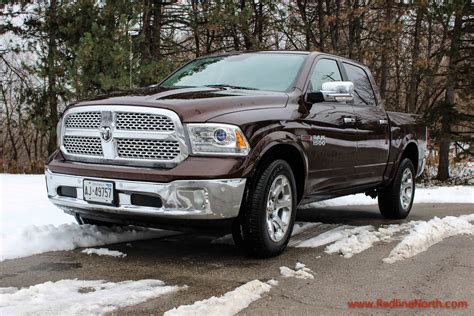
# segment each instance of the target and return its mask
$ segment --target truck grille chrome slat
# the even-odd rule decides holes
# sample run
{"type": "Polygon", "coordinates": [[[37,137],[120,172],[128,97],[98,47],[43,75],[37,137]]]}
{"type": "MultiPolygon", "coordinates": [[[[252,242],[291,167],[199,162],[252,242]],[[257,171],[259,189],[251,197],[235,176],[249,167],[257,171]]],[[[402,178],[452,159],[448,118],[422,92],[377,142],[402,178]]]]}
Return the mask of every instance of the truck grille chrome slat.
{"type": "Polygon", "coordinates": [[[96,156],[102,156],[103,154],[102,148],[101,141],[99,137],[94,137],[72,136],[64,136],[64,146],[69,153],[74,154],[96,156]]]}
{"type": "Polygon", "coordinates": [[[99,112],[84,112],[82,113],[72,114],[67,117],[65,124],[67,128],[81,128],[88,129],[99,128],[101,121],[101,113],[99,112]]]}
{"type": "Polygon", "coordinates": [[[156,159],[171,160],[175,158],[180,153],[179,148],[179,143],[175,141],[144,140],[138,139],[117,139],[118,156],[123,158],[144,159],[156,159]]]}
{"type": "Polygon", "coordinates": [[[117,119],[116,128],[120,130],[134,130],[157,131],[165,131],[169,132],[174,130],[174,124],[172,120],[165,116],[161,115],[150,114],[144,113],[129,113],[121,112],[117,114],[117,119]]]}
{"type": "Polygon", "coordinates": [[[167,109],[135,106],[104,105],[106,106],[85,106],[73,107],[65,112],[61,127],[61,150],[66,160],[123,165],[172,168],[180,162],[187,158],[189,152],[182,123],[176,113],[167,109]]]}

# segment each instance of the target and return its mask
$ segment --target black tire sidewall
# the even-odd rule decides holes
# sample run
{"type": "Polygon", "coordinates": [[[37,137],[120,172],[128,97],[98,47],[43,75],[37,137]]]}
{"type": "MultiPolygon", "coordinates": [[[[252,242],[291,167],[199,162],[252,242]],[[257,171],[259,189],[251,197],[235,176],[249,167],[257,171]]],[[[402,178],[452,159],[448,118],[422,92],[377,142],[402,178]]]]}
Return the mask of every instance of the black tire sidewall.
{"type": "Polygon", "coordinates": [[[414,167],[410,159],[404,158],[400,164],[400,166],[397,171],[396,177],[390,188],[391,192],[387,192],[392,195],[396,201],[392,201],[392,203],[396,203],[395,214],[391,214],[391,218],[400,218],[398,219],[406,218],[410,212],[414,201],[416,188],[415,181],[415,172],[414,167]],[[403,208],[400,198],[401,183],[403,174],[406,169],[410,169],[412,173],[413,177],[413,191],[411,200],[409,205],[407,209],[403,208]]]}
{"type": "Polygon", "coordinates": [[[292,231],[296,215],[297,198],[296,193],[296,184],[292,170],[288,163],[283,160],[276,160],[269,164],[266,168],[255,181],[255,185],[251,186],[252,190],[260,186],[265,188],[260,192],[249,192],[249,201],[252,206],[250,210],[256,218],[258,227],[258,236],[260,243],[260,249],[254,249],[261,253],[256,253],[257,255],[270,256],[276,255],[282,252],[286,247],[291,236],[292,231]],[[288,229],[284,236],[280,241],[276,242],[271,239],[267,230],[266,215],[266,205],[271,186],[275,178],[281,175],[286,176],[290,184],[292,196],[292,211],[288,229]]]}

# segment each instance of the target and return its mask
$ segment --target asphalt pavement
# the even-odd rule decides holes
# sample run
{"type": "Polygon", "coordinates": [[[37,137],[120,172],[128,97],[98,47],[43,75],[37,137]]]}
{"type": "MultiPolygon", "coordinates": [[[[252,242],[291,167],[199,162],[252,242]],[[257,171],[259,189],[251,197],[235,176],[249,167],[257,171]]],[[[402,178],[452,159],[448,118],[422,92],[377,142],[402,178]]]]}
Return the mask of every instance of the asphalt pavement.
{"type": "MultiPolygon", "coordinates": [[[[280,283],[272,287],[271,291],[242,311],[240,315],[294,315],[389,314],[451,314],[474,315],[474,236],[460,236],[448,238],[412,258],[391,264],[382,261],[396,245],[397,241],[379,244],[348,259],[335,254],[325,254],[324,247],[314,248],[289,248],[279,257],[264,260],[248,258],[232,245],[211,243],[216,237],[191,234],[181,234],[175,236],[158,239],[111,245],[106,247],[128,254],[124,259],[106,256],[92,256],[81,253],[81,249],[53,252],[7,261],[0,263],[0,287],[24,287],[48,281],[71,279],[120,281],[146,279],[159,279],[170,285],[188,285],[187,289],[153,299],[141,304],[118,310],[113,314],[128,314],[159,315],[172,308],[214,296],[220,296],[251,280],[257,279],[264,281],[275,279],[280,283]],[[442,300],[466,300],[469,305],[467,309],[350,309],[347,302],[352,300],[437,299],[442,300]],[[282,278],[278,268],[282,266],[294,267],[299,260],[314,272],[314,279],[282,278]]],[[[380,225],[405,222],[384,220],[380,215],[376,206],[347,206],[305,210],[299,210],[297,220],[338,225],[380,225]]],[[[472,204],[419,204],[414,206],[411,214],[407,220],[430,220],[435,216],[458,215],[474,213],[472,204]]],[[[321,233],[315,228],[314,235],[321,233]]],[[[304,237],[296,235],[293,240],[304,237]]],[[[305,235],[305,239],[312,237],[305,235]]]]}

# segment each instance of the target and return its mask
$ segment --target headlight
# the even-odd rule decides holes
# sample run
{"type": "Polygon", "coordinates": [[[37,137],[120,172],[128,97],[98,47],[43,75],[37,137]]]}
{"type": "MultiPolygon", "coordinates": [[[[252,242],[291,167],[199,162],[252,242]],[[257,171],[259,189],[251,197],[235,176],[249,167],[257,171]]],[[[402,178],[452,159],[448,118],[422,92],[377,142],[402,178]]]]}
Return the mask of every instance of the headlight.
{"type": "Polygon", "coordinates": [[[209,123],[210,124],[186,124],[189,136],[193,154],[204,155],[234,155],[243,156],[247,155],[250,149],[248,142],[239,127],[233,125],[209,123]]]}

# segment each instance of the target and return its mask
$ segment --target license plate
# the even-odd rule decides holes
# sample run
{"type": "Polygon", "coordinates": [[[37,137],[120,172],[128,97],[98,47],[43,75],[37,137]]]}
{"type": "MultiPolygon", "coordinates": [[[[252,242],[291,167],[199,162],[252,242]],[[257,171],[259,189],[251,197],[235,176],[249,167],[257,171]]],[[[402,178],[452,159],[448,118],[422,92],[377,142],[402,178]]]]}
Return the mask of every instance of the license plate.
{"type": "Polygon", "coordinates": [[[113,182],[100,181],[90,180],[83,180],[83,192],[84,200],[91,202],[105,204],[114,204],[114,199],[115,195],[114,184],[113,182]]]}

